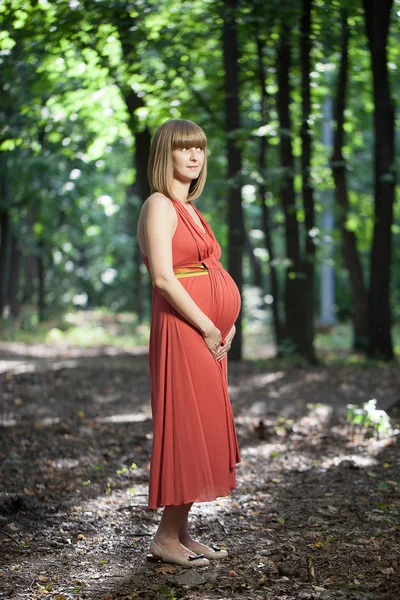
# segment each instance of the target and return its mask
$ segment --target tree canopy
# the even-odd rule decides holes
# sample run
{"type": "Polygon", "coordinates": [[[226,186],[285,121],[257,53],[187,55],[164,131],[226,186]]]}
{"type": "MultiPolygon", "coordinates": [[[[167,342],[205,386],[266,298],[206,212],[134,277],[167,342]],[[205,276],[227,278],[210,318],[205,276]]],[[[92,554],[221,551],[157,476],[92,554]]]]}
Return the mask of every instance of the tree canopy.
{"type": "Polygon", "coordinates": [[[0,5],[2,27],[0,41],[0,303],[3,319],[19,318],[27,307],[36,307],[40,320],[73,307],[105,306],[113,311],[134,310],[140,322],[149,318],[149,282],[136,245],[136,223],[141,205],[149,192],[145,168],[152,134],[165,119],[177,117],[192,119],[204,128],[209,140],[209,171],[207,185],[197,204],[210,221],[224,250],[222,260],[240,286],[244,302],[233,353],[238,359],[242,354],[241,324],[253,320],[273,324],[278,353],[299,352],[310,361],[315,361],[314,329],[319,323],[320,286],[327,268],[332,268],[336,294],[331,300],[334,319],[354,321],[354,347],[389,360],[393,357],[392,326],[399,321],[400,291],[400,207],[396,173],[399,154],[396,105],[400,94],[399,66],[400,0],[333,0],[262,1],[258,0],[157,0],[97,0],[4,0],[0,5]],[[332,215],[333,226],[327,226],[326,214],[332,215]]]}

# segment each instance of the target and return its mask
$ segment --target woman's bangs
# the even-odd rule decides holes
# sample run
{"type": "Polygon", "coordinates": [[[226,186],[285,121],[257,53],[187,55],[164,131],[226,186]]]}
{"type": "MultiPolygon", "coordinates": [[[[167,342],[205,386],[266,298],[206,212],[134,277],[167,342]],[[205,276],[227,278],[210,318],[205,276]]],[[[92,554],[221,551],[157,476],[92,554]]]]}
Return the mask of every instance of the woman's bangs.
{"type": "Polygon", "coordinates": [[[207,145],[206,137],[202,129],[194,124],[184,123],[180,127],[176,127],[173,137],[172,149],[183,148],[199,147],[205,149],[207,145]]]}

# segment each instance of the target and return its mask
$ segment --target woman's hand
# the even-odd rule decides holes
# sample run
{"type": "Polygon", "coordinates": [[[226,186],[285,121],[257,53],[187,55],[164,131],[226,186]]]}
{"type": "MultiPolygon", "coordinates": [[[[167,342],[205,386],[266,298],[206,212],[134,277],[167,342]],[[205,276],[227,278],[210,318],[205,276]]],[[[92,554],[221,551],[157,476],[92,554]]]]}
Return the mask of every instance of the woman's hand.
{"type": "Polygon", "coordinates": [[[234,324],[231,329],[227,335],[225,339],[225,344],[219,346],[218,350],[215,355],[216,360],[220,361],[224,359],[231,347],[231,344],[234,336],[236,332],[236,328],[234,324]]]}
{"type": "Polygon", "coordinates": [[[209,349],[211,353],[215,356],[220,346],[221,340],[222,338],[220,330],[215,326],[213,325],[210,330],[203,334],[204,340],[209,349]]]}

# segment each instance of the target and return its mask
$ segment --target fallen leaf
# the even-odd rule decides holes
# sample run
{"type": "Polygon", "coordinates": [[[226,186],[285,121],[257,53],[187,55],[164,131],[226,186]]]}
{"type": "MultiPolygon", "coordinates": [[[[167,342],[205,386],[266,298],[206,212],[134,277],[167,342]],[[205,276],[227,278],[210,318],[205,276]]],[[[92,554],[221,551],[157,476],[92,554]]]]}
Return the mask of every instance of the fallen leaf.
{"type": "Polygon", "coordinates": [[[177,569],[175,567],[165,565],[167,566],[162,566],[155,569],[156,572],[162,574],[167,574],[176,573],[177,569]]]}

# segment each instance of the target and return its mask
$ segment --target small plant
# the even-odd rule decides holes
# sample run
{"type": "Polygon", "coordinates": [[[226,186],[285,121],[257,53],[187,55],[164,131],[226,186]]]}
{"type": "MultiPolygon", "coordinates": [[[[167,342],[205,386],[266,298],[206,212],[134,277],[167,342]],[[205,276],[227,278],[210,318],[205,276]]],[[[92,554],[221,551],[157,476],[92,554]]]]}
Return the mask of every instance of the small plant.
{"type": "Polygon", "coordinates": [[[285,520],[284,515],[283,513],[282,515],[277,517],[276,519],[277,521],[281,526],[282,528],[285,524],[285,520]]]}
{"type": "Polygon", "coordinates": [[[347,413],[347,422],[364,427],[380,434],[388,433],[391,428],[390,418],[384,410],[378,410],[376,407],[376,399],[371,399],[363,404],[362,407],[356,405],[350,404],[347,405],[348,412],[347,413]]]}
{"type": "Polygon", "coordinates": [[[129,473],[129,471],[133,471],[137,469],[138,468],[136,464],[134,463],[132,463],[129,468],[125,465],[123,465],[120,469],[116,470],[116,473],[122,475],[130,474],[129,473]]]}
{"type": "Polygon", "coordinates": [[[116,471],[117,474],[126,474],[128,471],[127,467],[123,466],[123,467],[117,470],[116,471]]]}

